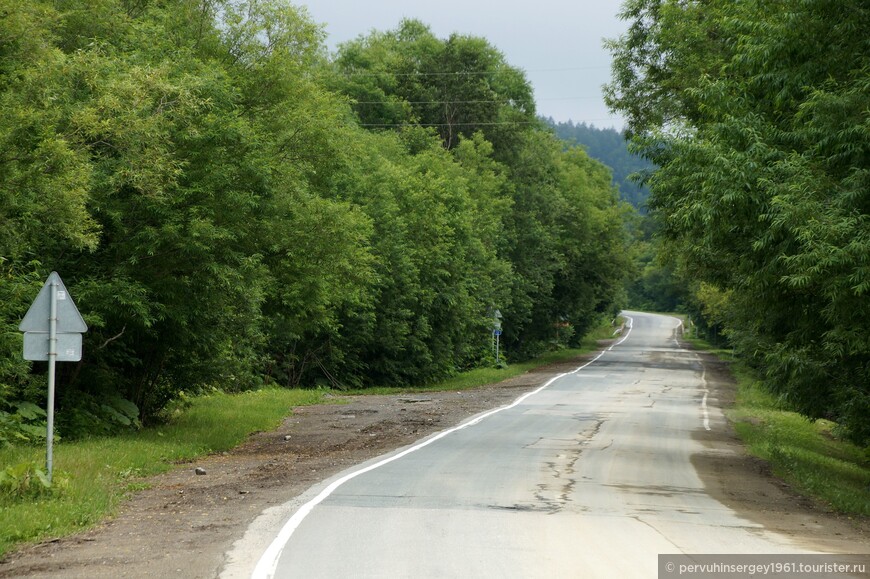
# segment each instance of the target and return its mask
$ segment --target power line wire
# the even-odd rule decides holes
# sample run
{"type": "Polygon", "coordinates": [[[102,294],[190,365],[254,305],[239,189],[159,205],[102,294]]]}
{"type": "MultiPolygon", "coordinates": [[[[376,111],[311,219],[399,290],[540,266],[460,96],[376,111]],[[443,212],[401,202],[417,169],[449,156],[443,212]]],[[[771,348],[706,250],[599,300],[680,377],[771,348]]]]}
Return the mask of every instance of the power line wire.
{"type": "MultiPolygon", "coordinates": [[[[417,105],[440,104],[481,104],[504,103],[504,99],[500,100],[478,100],[458,101],[454,100],[440,101],[406,101],[402,100],[392,101],[354,101],[354,104],[408,104],[417,105]]],[[[587,96],[585,97],[562,97],[535,99],[536,102],[541,101],[564,100],[591,100],[601,98],[596,96],[587,96]]]]}
{"type": "Polygon", "coordinates": [[[365,127],[388,128],[405,127],[447,127],[470,126],[492,126],[515,125],[521,125],[538,124],[538,121],[502,121],[500,122],[483,122],[479,123],[469,122],[445,123],[362,123],[358,126],[365,127]]]}
{"type": "MultiPolygon", "coordinates": [[[[487,122],[467,122],[445,123],[361,123],[357,126],[363,127],[378,128],[419,127],[447,127],[470,126],[495,126],[540,124],[539,120],[533,121],[509,121],[487,122]]],[[[572,121],[575,123],[582,123],[597,122],[614,120],[610,118],[602,118],[598,119],[591,119],[572,121]]]]}
{"type": "Polygon", "coordinates": [[[527,70],[519,68],[509,67],[502,67],[487,71],[454,71],[432,72],[422,72],[398,73],[390,71],[345,71],[344,74],[351,76],[371,76],[390,75],[395,77],[455,76],[477,76],[492,75],[503,72],[521,72],[525,73],[536,72],[562,72],[588,70],[610,68],[610,65],[600,65],[598,66],[575,67],[544,69],[531,69],[527,70]]]}

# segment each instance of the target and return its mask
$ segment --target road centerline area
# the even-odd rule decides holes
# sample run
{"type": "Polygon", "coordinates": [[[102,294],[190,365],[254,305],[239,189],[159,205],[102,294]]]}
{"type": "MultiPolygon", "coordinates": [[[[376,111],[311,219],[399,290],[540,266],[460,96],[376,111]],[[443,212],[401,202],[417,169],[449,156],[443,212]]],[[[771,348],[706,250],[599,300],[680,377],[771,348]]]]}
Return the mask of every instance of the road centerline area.
{"type": "Polygon", "coordinates": [[[421,449],[448,435],[479,423],[489,417],[506,410],[516,407],[530,397],[537,394],[568,374],[575,374],[598,360],[607,352],[627,340],[631,332],[632,320],[627,316],[627,330],[622,338],[601,352],[596,357],[571,372],[557,375],[538,388],[519,397],[510,404],[484,413],[455,427],[448,429],[426,439],[400,452],[387,457],[375,463],[342,476],[329,485],[315,497],[300,507],[287,522],[259,560],[252,574],[252,579],[267,579],[275,576],[278,562],[285,547],[298,527],[314,508],[335,492],[342,485],[356,477],[376,469],[421,449]]]}

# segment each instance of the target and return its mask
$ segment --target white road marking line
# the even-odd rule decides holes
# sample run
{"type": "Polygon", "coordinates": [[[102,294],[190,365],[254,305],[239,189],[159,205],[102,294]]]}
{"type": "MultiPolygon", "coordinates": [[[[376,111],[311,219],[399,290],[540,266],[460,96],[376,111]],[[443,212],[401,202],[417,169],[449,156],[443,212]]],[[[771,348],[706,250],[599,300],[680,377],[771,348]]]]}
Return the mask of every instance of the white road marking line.
{"type": "Polygon", "coordinates": [[[293,514],[261,557],[251,575],[252,579],[268,579],[274,577],[281,554],[295,531],[311,511],[342,485],[353,478],[378,468],[414,452],[448,435],[479,423],[486,418],[520,404],[528,398],[542,391],[559,379],[569,374],[573,374],[597,361],[606,352],[625,341],[629,336],[632,326],[632,319],[626,315],[628,322],[628,331],[624,337],[597,355],[594,359],[571,372],[557,375],[535,390],[522,395],[509,405],[492,410],[474,419],[442,432],[416,445],[369,466],[350,473],[330,484],[311,500],[303,505],[293,514]]]}
{"type": "MultiPolygon", "coordinates": [[[[701,405],[703,420],[703,425],[706,430],[710,432],[711,428],[709,422],[709,413],[707,404],[707,400],[709,392],[706,381],[706,369],[699,355],[695,353],[696,358],[703,368],[701,380],[704,394],[702,398],[701,405]]],[[[681,348],[678,338],[675,337],[675,342],[678,348],[681,348]]],[[[680,318],[673,318],[679,320],[678,328],[684,325],[680,318]]]]}
{"type": "Polygon", "coordinates": [[[628,330],[623,338],[598,354],[595,358],[585,364],[570,372],[570,374],[575,374],[581,370],[592,364],[602,357],[606,352],[611,351],[614,347],[619,345],[623,343],[629,336],[631,332],[633,319],[629,317],[625,316],[628,321],[627,326],[628,330]]]}
{"type": "MultiPolygon", "coordinates": [[[[704,395],[702,399],[701,406],[703,417],[703,424],[706,430],[709,431],[711,430],[709,422],[709,415],[707,403],[707,400],[709,392],[706,382],[706,367],[704,367],[702,363],[703,370],[701,380],[704,387],[704,395]]],[[[700,357],[698,357],[698,358],[700,362],[700,357]]]]}

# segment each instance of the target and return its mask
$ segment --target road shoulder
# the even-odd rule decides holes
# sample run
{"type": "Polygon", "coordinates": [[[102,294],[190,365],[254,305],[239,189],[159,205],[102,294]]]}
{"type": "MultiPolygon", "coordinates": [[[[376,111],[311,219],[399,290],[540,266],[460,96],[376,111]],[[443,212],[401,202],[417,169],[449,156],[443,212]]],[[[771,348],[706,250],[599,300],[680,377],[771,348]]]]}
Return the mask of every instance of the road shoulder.
{"type": "MultiPolygon", "coordinates": [[[[692,457],[692,462],[710,495],[734,511],[741,517],[764,526],[766,530],[783,535],[803,548],[836,554],[843,553],[863,554],[870,553],[870,522],[863,518],[846,516],[835,513],[822,504],[799,495],[780,479],[773,475],[768,463],[748,454],[731,424],[723,417],[713,422],[710,432],[699,428],[693,436],[704,445],[705,451],[692,457]]],[[[696,351],[704,367],[709,405],[721,411],[733,406],[737,387],[726,363],[709,354],[696,351]]]]}

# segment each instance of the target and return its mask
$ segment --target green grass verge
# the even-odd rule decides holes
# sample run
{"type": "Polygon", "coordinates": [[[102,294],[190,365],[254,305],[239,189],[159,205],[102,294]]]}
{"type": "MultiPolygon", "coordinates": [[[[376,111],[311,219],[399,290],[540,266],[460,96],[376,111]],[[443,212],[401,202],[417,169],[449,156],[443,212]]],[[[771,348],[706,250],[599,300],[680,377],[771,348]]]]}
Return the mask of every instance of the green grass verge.
{"type": "MultiPolygon", "coordinates": [[[[237,395],[215,394],[194,398],[190,406],[175,416],[171,423],[157,428],[149,428],[130,435],[58,443],[54,448],[54,480],[59,490],[35,500],[25,500],[0,494],[0,557],[18,543],[69,535],[108,517],[127,493],[147,487],[141,478],[167,470],[179,463],[212,452],[227,450],[238,444],[250,433],[275,428],[294,406],[313,404],[323,401],[323,391],[305,390],[266,389],[237,395]]],[[[43,468],[45,457],[44,447],[14,447],[0,450],[0,468],[32,461],[43,468]]]]}
{"type": "MultiPolygon", "coordinates": [[[[755,375],[737,361],[730,366],[738,384],[738,390],[734,407],[726,410],[726,415],[745,444],[749,453],[768,462],[776,474],[802,495],[821,501],[837,511],[849,515],[870,516],[870,449],[858,447],[836,436],[836,424],[826,420],[811,420],[784,407],[779,398],[765,390],[755,375]]],[[[708,350],[724,358],[732,358],[730,351],[708,350]]],[[[696,347],[703,348],[705,344],[699,340],[692,340],[696,347]]]]}

